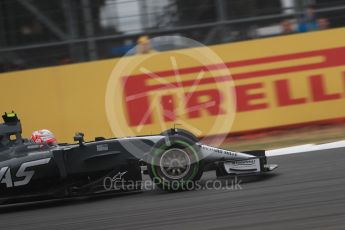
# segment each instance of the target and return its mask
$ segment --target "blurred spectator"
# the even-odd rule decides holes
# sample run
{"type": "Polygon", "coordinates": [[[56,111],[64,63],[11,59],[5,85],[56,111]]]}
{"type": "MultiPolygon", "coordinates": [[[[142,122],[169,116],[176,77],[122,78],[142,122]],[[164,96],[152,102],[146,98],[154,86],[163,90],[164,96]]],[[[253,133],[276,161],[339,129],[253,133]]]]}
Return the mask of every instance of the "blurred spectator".
{"type": "Polygon", "coordinates": [[[316,16],[314,7],[311,7],[311,6],[307,8],[304,21],[298,25],[298,32],[308,32],[318,30],[319,28],[318,22],[316,16]]]}
{"type": "Polygon", "coordinates": [[[151,48],[151,44],[150,40],[148,36],[143,36],[139,37],[139,38],[137,42],[137,54],[146,54],[153,53],[156,51],[151,48]]]}
{"type": "Polygon", "coordinates": [[[328,19],[324,18],[320,18],[319,20],[318,18],[318,26],[320,30],[324,30],[329,28],[329,24],[330,24],[328,19]]]}
{"type": "Polygon", "coordinates": [[[293,25],[289,20],[285,20],[281,22],[281,29],[283,34],[291,34],[295,32],[295,30],[293,25]]]}
{"type": "Polygon", "coordinates": [[[113,47],[111,50],[111,56],[114,57],[119,57],[127,54],[129,55],[133,55],[132,49],[135,48],[135,44],[132,40],[128,39],[124,41],[124,44],[116,47],[113,47]]]}

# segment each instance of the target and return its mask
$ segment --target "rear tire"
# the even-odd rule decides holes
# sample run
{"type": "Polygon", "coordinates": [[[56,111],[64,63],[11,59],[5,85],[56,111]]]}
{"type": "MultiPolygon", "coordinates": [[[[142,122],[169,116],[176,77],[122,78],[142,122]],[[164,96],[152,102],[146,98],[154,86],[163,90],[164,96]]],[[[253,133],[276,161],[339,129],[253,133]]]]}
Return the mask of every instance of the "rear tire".
{"type": "Polygon", "coordinates": [[[153,148],[148,160],[148,173],[155,184],[161,189],[172,192],[176,191],[191,190],[195,189],[197,185],[195,182],[201,178],[203,171],[203,162],[200,158],[200,148],[194,141],[184,137],[176,135],[177,136],[168,136],[156,143],[156,144],[153,148]]]}

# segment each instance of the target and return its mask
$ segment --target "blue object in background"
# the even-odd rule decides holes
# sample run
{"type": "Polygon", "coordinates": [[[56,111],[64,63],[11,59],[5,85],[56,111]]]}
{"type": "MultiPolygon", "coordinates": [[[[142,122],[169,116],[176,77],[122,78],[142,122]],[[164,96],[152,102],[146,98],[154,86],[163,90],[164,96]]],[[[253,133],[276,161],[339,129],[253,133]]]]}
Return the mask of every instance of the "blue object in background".
{"type": "Polygon", "coordinates": [[[319,30],[319,28],[318,23],[316,18],[310,21],[306,21],[299,24],[297,29],[299,33],[300,32],[307,32],[319,30]]]}
{"type": "Polygon", "coordinates": [[[131,44],[133,45],[124,45],[119,47],[115,47],[111,49],[111,55],[114,56],[122,56],[126,54],[128,52],[135,47],[135,44],[131,44]]]}

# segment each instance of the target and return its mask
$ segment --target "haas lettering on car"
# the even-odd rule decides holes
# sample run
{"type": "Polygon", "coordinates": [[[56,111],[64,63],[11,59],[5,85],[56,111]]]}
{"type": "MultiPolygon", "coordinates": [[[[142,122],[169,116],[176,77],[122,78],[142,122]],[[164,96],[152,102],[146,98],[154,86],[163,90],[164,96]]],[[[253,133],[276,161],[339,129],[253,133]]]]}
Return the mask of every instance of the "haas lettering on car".
{"type": "Polygon", "coordinates": [[[48,164],[51,158],[44,158],[46,159],[42,159],[23,163],[18,170],[15,176],[15,178],[12,178],[11,171],[12,170],[8,167],[4,167],[0,169],[0,183],[5,184],[7,188],[22,186],[27,185],[31,180],[35,173],[35,171],[33,170],[26,170],[27,168],[48,164]],[[13,180],[17,178],[22,178],[24,179],[15,181],[13,180]]]}

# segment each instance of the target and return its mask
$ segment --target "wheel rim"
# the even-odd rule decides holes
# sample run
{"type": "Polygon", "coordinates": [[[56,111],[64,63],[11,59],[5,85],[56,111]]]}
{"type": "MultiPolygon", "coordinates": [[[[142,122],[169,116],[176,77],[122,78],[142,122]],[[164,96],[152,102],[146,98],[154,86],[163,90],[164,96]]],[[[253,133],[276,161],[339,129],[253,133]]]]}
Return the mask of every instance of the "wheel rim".
{"type": "Polygon", "coordinates": [[[188,153],[180,149],[175,148],[167,151],[163,153],[161,158],[160,161],[160,167],[161,171],[167,179],[179,180],[185,177],[188,173],[190,169],[191,165],[191,161],[190,157],[188,153]]]}

